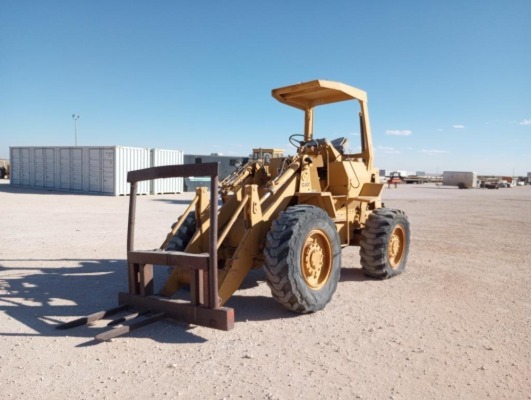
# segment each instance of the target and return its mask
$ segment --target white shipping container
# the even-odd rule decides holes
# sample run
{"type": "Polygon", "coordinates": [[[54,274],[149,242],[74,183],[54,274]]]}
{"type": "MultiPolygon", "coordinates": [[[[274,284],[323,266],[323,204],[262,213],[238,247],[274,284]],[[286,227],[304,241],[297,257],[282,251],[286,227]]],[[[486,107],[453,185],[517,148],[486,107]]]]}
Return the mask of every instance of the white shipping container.
{"type": "MultiPolygon", "coordinates": [[[[156,167],[156,166],[177,165],[183,164],[183,160],[184,156],[182,151],[175,150],[155,149],[151,149],[151,166],[156,167]]],[[[174,193],[183,193],[183,178],[167,178],[165,179],[161,179],[153,180],[151,186],[151,194],[174,193]]]]}
{"type": "MultiPolygon", "coordinates": [[[[11,184],[15,186],[24,186],[57,190],[100,194],[119,195],[129,194],[130,186],[127,182],[127,171],[151,167],[151,155],[149,149],[114,146],[95,147],[87,146],[79,146],[77,147],[10,147],[11,169],[11,184]]],[[[138,194],[150,194],[151,182],[147,181],[138,183],[138,194]]]]}
{"type": "Polygon", "coordinates": [[[468,188],[477,188],[477,174],[474,172],[449,171],[443,171],[443,185],[450,186],[458,186],[462,184],[468,188]]]}
{"type": "MultiPolygon", "coordinates": [[[[130,185],[127,181],[127,172],[140,169],[151,167],[150,152],[149,148],[141,148],[121,147],[117,146],[115,153],[116,157],[115,168],[115,195],[126,195],[130,193],[130,185]]],[[[138,182],[137,194],[149,194],[151,185],[150,181],[138,182]]]]}

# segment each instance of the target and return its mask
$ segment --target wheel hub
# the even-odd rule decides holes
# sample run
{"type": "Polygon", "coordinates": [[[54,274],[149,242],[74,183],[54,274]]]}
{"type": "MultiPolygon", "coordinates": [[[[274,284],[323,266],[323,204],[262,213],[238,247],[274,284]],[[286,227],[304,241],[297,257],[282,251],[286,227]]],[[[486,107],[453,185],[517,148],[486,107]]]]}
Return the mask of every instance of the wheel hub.
{"type": "Polygon", "coordinates": [[[400,245],[400,241],[398,237],[395,235],[394,234],[391,238],[389,246],[389,249],[390,255],[393,259],[398,253],[400,245]]]}
{"type": "Polygon", "coordinates": [[[331,272],[332,260],[331,246],[327,237],[323,232],[317,230],[311,232],[308,236],[304,244],[301,256],[301,271],[306,284],[313,289],[318,289],[325,285],[331,272]]]}
{"type": "Polygon", "coordinates": [[[394,229],[390,237],[387,250],[389,263],[392,269],[397,268],[402,260],[403,255],[405,246],[405,234],[404,230],[401,226],[397,225],[394,229]]]}
{"type": "Polygon", "coordinates": [[[307,276],[313,280],[317,280],[320,274],[321,270],[323,266],[323,262],[324,258],[322,249],[315,241],[306,248],[305,255],[305,261],[304,265],[306,269],[308,274],[307,276]]]}

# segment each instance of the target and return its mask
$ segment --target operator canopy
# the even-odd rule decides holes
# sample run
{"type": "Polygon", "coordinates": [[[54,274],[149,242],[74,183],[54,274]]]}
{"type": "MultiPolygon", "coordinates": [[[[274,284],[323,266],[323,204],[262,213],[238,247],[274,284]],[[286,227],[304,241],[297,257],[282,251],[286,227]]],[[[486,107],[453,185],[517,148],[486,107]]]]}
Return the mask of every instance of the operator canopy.
{"type": "Polygon", "coordinates": [[[348,85],[338,82],[322,80],[315,80],[307,82],[288,86],[271,90],[273,97],[279,101],[288,105],[304,110],[320,105],[349,100],[357,100],[361,102],[367,102],[367,96],[366,92],[348,85]]]}

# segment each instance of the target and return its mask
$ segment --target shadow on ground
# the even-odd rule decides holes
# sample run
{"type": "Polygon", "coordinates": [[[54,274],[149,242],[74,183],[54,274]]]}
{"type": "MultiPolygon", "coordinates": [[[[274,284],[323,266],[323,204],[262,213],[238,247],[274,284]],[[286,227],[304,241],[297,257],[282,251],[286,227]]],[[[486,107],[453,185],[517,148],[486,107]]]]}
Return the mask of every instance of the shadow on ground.
{"type": "MultiPolygon", "coordinates": [[[[66,336],[90,339],[80,346],[96,344],[92,337],[109,329],[102,321],[91,325],[65,330],[56,330],[57,325],[92,313],[116,307],[118,303],[118,293],[127,291],[126,260],[101,260],[97,261],[87,260],[19,260],[0,260],[0,312],[5,314],[6,318],[13,319],[30,329],[21,329],[24,333],[14,331],[6,333],[6,324],[0,330],[0,336],[15,336],[19,337],[36,336],[46,336],[57,337],[66,336]],[[2,264],[6,261],[33,264],[40,262],[52,262],[59,265],[55,268],[15,267],[7,267],[2,264]],[[59,266],[64,262],[78,261],[80,266],[59,266]]],[[[198,343],[206,340],[188,331],[189,326],[168,321],[162,321],[153,325],[131,333],[133,337],[148,337],[156,341],[175,343],[198,343]],[[173,324],[171,336],[167,332],[168,326],[173,324]]]]}
{"type": "Polygon", "coordinates": [[[0,184],[0,193],[6,193],[24,195],[33,195],[37,194],[44,195],[70,195],[95,196],[99,196],[116,197],[113,195],[109,195],[100,193],[81,191],[63,191],[49,188],[38,188],[26,186],[11,186],[13,185],[2,183],[4,184],[0,184]]]}
{"type": "Polygon", "coordinates": [[[372,280],[373,279],[365,275],[364,274],[361,268],[346,268],[344,267],[341,269],[340,282],[360,282],[368,280],[372,280]]]}
{"type": "Polygon", "coordinates": [[[153,201],[166,203],[178,205],[188,205],[190,204],[192,200],[190,199],[153,199],[153,201]]]}
{"type": "MultiPolygon", "coordinates": [[[[79,346],[96,344],[92,337],[109,329],[106,325],[109,320],[65,330],[56,330],[57,325],[96,312],[116,307],[118,303],[118,293],[127,291],[127,266],[125,260],[71,260],[64,259],[50,260],[0,260],[0,312],[26,326],[31,333],[6,332],[5,326],[0,336],[48,336],[55,337],[68,336],[90,339],[79,346]],[[32,265],[36,263],[51,262],[59,266],[51,268],[25,267],[8,267],[1,264],[6,261],[32,265]],[[74,261],[80,266],[61,266],[61,262],[70,264],[74,261]]],[[[237,291],[225,305],[234,309],[236,322],[263,321],[297,317],[298,315],[284,308],[267,291],[267,295],[246,295],[245,290],[264,284],[266,279],[262,268],[250,272],[241,286],[242,291],[237,291]]],[[[207,340],[191,332],[194,326],[171,321],[159,321],[157,323],[128,334],[133,337],[146,338],[165,343],[200,343],[207,340]]],[[[340,282],[367,280],[360,269],[342,268],[340,282]]],[[[163,282],[167,273],[164,268],[155,268],[163,282]]]]}

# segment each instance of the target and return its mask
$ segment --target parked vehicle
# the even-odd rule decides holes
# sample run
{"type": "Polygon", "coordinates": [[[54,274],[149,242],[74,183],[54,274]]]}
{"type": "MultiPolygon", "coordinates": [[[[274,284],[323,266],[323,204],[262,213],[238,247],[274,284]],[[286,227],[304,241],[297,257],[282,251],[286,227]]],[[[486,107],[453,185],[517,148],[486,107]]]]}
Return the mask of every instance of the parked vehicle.
{"type": "Polygon", "coordinates": [[[129,292],[119,294],[120,307],[63,324],[61,328],[77,326],[129,308],[138,310],[121,320],[128,320],[151,313],[146,319],[100,334],[97,340],[107,340],[162,318],[170,317],[196,324],[224,330],[234,328],[234,309],[223,306],[240,286],[251,269],[263,267],[272,296],[284,307],[296,313],[311,313],[323,309],[332,298],[340,278],[342,246],[359,246],[361,267],[366,275],[379,279],[387,279],[401,274],[406,267],[410,240],[409,222],[405,213],[399,209],[384,208],[381,197],[384,184],[379,182],[377,169],[373,166],[374,154],[365,92],[338,82],[317,80],[272,90],[275,100],[304,111],[304,134],[291,135],[288,140],[296,147],[296,155],[285,157],[275,149],[255,149],[252,159],[218,184],[218,163],[190,164],[148,168],[127,173],[131,189],[127,248],[129,292]],[[205,187],[196,188],[196,196],[173,226],[158,250],[134,250],[134,234],[137,184],[143,181],[174,176],[210,176],[210,194],[205,187]],[[314,107],[346,100],[354,101],[360,105],[361,151],[354,154],[347,153],[346,138],[331,140],[313,137],[314,107]],[[174,268],[160,293],[167,298],[154,296],[153,265],[166,265],[174,268]],[[189,287],[189,303],[170,300],[181,286],[189,287]]]}

